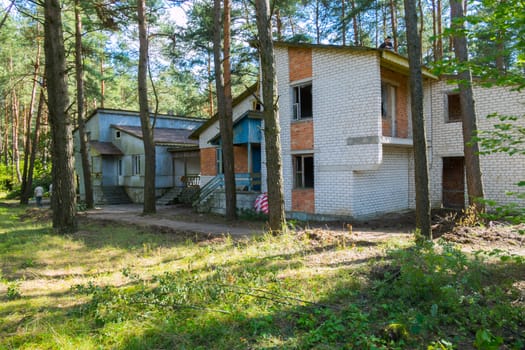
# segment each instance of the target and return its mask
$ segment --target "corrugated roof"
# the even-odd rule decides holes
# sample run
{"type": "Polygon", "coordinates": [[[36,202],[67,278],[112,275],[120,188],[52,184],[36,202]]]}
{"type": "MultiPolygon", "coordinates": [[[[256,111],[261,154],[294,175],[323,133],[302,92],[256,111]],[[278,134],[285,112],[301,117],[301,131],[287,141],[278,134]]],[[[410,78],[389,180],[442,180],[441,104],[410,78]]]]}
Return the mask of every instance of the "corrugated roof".
{"type": "Polygon", "coordinates": [[[89,143],[92,148],[102,155],[119,155],[119,156],[123,155],[123,153],[117,146],[110,142],[90,141],[89,143]]]}
{"type": "MultiPolygon", "coordinates": [[[[192,131],[192,130],[181,129],[165,128],[154,128],[154,138],[155,144],[162,145],[175,145],[180,146],[197,145],[199,140],[193,140],[188,138],[192,131]]],[[[141,126],[110,125],[114,128],[141,139],[143,138],[142,130],[141,126]]]]}

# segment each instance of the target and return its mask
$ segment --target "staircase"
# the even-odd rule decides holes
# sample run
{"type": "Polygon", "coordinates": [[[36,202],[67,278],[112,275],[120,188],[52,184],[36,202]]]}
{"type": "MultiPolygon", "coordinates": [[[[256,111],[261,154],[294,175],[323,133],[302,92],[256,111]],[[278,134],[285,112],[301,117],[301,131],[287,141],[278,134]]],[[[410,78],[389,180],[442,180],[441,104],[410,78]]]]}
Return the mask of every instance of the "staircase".
{"type": "Polygon", "coordinates": [[[216,176],[202,187],[200,188],[200,192],[198,196],[193,202],[193,206],[197,211],[201,212],[205,212],[209,211],[208,205],[208,201],[214,193],[216,189],[224,186],[224,179],[222,174],[216,176]]]}
{"type": "Polygon", "coordinates": [[[176,187],[172,188],[166,192],[163,196],[158,199],[156,203],[160,206],[178,203],[191,204],[199,194],[200,188],[197,186],[192,186],[190,187],[176,187]]]}
{"type": "Polygon", "coordinates": [[[118,186],[113,186],[109,187],[101,187],[102,195],[99,200],[100,204],[129,204],[133,202],[131,200],[125,191],[124,187],[118,186]]]}
{"type": "Polygon", "coordinates": [[[160,206],[166,205],[173,204],[180,195],[183,189],[180,187],[173,187],[165,193],[159,198],[157,199],[156,204],[160,206]]]}

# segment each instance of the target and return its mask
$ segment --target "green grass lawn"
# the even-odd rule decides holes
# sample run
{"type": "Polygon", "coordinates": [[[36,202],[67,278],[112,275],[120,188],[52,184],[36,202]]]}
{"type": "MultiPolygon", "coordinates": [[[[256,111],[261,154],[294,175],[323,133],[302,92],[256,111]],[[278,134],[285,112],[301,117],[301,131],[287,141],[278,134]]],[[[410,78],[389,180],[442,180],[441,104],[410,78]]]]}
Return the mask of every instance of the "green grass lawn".
{"type": "Polygon", "coordinates": [[[318,239],[319,235],[290,232],[281,236],[264,235],[259,237],[236,240],[226,236],[208,239],[192,235],[157,234],[128,226],[97,224],[81,221],[77,234],[66,236],[53,234],[49,220],[43,211],[12,206],[0,206],[0,349],[501,349],[523,349],[525,345],[525,265],[522,259],[489,260],[482,254],[468,256],[449,244],[436,244],[417,247],[411,241],[365,241],[343,236],[318,239]]]}

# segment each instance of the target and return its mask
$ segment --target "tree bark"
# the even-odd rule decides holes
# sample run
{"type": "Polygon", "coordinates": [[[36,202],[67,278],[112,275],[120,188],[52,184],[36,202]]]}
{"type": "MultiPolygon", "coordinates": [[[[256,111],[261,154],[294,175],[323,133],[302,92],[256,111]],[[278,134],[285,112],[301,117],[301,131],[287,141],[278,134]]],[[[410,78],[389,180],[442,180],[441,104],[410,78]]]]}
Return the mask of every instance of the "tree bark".
{"type": "Polygon", "coordinates": [[[255,0],[256,12],[256,19],[259,37],[259,50],[262,74],[264,132],[266,157],[268,198],[269,210],[269,223],[270,229],[274,232],[281,232],[285,226],[284,196],[283,183],[281,150],[280,129],[277,97],[276,96],[277,88],[276,71],[272,35],[271,18],[268,0],[255,0]]]}
{"type": "Polygon", "coordinates": [[[43,86],[40,92],[39,103],[38,103],[36,119],[35,124],[35,129],[33,135],[31,151],[29,162],[28,172],[27,177],[27,186],[26,186],[28,193],[26,193],[27,198],[31,197],[33,193],[32,188],[32,182],[37,151],[37,147],[39,143],[40,131],[42,116],[44,112],[45,100],[45,94],[44,92],[45,86],[43,86]]]}
{"type": "MultiPolygon", "coordinates": [[[[22,177],[21,192],[20,204],[24,204],[27,205],[32,193],[32,179],[29,179],[28,172],[29,174],[29,168],[35,164],[30,164],[29,160],[34,148],[36,148],[36,144],[32,143],[31,134],[31,123],[33,118],[36,95],[38,88],[38,82],[40,66],[41,42],[38,38],[37,40],[37,50],[35,56],[35,60],[33,76],[33,84],[31,92],[31,96],[26,124],[24,156],[24,164],[22,177]]],[[[37,25],[37,32],[40,33],[40,26],[37,25]]]]}
{"type": "Polygon", "coordinates": [[[390,0],[389,3],[391,14],[391,20],[392,36],[394,51],[398,52],[398,46],[397,25],[397,6],[396,0],[390,0]]]}
{"type": "Polygon", "coordinates": [[[423,84],[422,73],[421,50],[420,40],[418,36],[418,23],[416,3],[417,0],[404,0],[405,14],[405,20],[407,29],[408,55],[409,63],[411,107],[414,151],[415,171],[416,215],[416,227],[419,231],[421,235],[427,239],[432,239],[429,179],[429,171],[427,163],[427,148],[425,130],[425,122],[423,106],[423,84]]]}
{"type": "Polygon", "coordinates": [[[145,155],[144,197],[144,201],[143,214],[152,214],[156,212],[155,181],[156,173],[155,171],[156,159],[154,137],[154,131],[150,121],[150,115],[148,101],[147,76],[148,72],[148,45],[146,11],[146,7],[145,0],[139,0],[137,8],[138,17],[139,39],[140,46],[139,55],[138,80],[138,88],[141,124],[145,155]]]}
{"type": "Polygon", "coordinates": [[[90,209],[94,207],[93,187],[92,185],[91,170],[88,151],[88,140],[85,132],[84,111],[84,80],[82,41],[82,23],[80,9],[80,0],[75,0],[75,61],[76,71],[77,101],[77,120],[80,145],[80,151],[82,166],[82,171],[84,182],[85,201],[86,207],[90,209]]]}
{"type": "Polygon", "coordinates": [[[52,171],[54,200],[52,201],[53,219],[53,228],[60,233],[73,233],[77,227],[73,153],[72,120],[68,112],[69,104],[69,98],[67,86],[67,71],[65,55],[60,4],[58,0],[45,0],[44,4],[45,26],[45,39],[46,73],[48,97],[49,120],[51,127],[53,164],[52,171]]]}
{"type": "Polygon", "coordinates": [[[214,33],[213,37],[214,45],[214,59],[217,99],[217,106],[220,126],[221,142],[224,172],[224,182],[226,201],[226,218],[233,221],[236,217],[236,196],[234,166],[233,141],[233,131],[231,89],[229,57],[229,20],[229,1],[225,0],[224,31],[224,44],[223,53],[224,63],[221,70],[221,10],[220,0],[214,0],[214,33]]]}
{"type": "MultiPolygon", "coordinates": [[[[464,149],[465,165],[469,204],[474,207],[476,211],[484,211],[484,204],[478,200],[484,198],[481,170],[479,156],[479,146],[477,142],[473,142],[473,138],[477,131],[475,104],[472,87],[472,76],[469,68],[465,68],[458,72],[461,110],[462,114],[462,125],[464,149]]],[[[456,60],[463,65],[468,62],[468,47],[467,40],[464,34],[464,5],[462,0],[452,0],[450,4],[451,14],[451,25],[453,29],[453,43],[456,60]]]]}
{"type": "Polygon", "coordinates": [[[346,33],[347,29],[346,25],[347,23],[346,18],[346,14],[345,1],[347,0],[341,0],[341,15],[342,39],[342,45],[345,46],[346,46],[346,33]]]}

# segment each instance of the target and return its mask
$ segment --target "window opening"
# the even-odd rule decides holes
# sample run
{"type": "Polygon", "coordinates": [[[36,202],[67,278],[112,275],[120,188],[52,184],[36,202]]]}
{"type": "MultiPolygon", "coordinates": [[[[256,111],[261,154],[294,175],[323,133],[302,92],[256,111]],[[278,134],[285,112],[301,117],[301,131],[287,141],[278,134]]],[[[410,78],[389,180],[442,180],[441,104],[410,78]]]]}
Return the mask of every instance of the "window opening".
{"type": "Polygon", "coordinates": [[[381,104],[382,119],[390,123],[390,136],[396,136],[396,126],[395,119],[397,114],[396,105],[396,87],[389,83],[381,82],[381,95],[382,99],[381,104]]]}
{"type": "Polygon", "coordinates": [[[217,152],[216,156],[217,162],[217,174],[222,174],[224,173],[223,158],[222,148],[220,147],[218,147],[216,152],[217,152]]]}
{"type": "Polygon", "coordinates": [[[314,188],[314,168],[313,155],[309,155],[300,155],[294,157],[295,179],[295,188],[314,188]]]}
{"type": "Polygon", "coordinates": [[[460,97],[459,93],[449,93],[451,94],[447,94],[447,117],[448,117],[447,121],[450,122],[459,122],[462,120],[461,103],[460,97]]]}
{"type": "Polygon", "coordinates": [[[118,176],[122,176],[123,174],[123,167],[122,160],[123,159],[119,158],[117,164],[117,170],[118,176]]]}
{"type": "Polygon", "coordinates": [[[141,171],[141,168],[140,155],[133,155],[132,158],[132,175],[140,175],[141,171]]]}
{"type": "Polygon", "coordinates": [[[313,116],[312,89],[312,84],[297,86],[293,88],[293,115],[294,119],[299,120],[297,119],[312,118],[313,116]]]}

